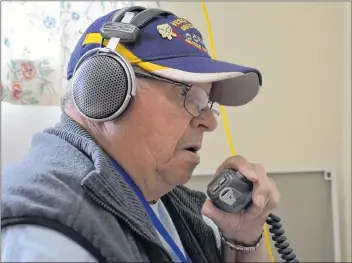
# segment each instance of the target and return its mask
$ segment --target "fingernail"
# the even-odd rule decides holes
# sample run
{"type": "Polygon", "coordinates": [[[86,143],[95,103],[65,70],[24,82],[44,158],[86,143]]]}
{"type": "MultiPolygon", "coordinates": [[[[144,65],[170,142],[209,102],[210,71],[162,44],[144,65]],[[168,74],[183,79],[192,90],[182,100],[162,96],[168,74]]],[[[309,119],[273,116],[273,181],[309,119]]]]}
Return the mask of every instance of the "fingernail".
{"type": "Polygon", "coordinates": [[[259,195],[256,199],[256,202],[259,207],[264,207],[264,205],[265,199],[263,195],[259,195]]]}

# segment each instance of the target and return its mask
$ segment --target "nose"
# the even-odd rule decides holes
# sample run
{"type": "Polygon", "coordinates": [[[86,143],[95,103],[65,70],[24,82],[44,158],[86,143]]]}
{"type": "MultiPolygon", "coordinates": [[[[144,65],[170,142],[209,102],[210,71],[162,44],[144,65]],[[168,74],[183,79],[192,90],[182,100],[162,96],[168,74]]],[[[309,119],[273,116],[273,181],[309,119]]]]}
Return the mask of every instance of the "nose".
{"type": "Polygon", "coordinates": [[[202,129],[203,131],[207,131],[209,132],[214,131],[217,127],[217,120],[214,114],[211,110],[208,110],[204,112],[200,115],[201,116],[195,117],[191,120],[191,124],[192,128],[197,129],[202,129]]]}

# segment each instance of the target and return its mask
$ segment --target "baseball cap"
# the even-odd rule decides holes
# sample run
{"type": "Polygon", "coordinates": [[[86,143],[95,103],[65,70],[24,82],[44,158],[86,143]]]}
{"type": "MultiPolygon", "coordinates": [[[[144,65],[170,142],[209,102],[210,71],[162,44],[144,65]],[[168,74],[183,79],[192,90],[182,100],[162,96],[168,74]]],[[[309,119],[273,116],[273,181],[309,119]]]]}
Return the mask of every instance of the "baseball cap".
{"type": "MultiPolygon", "coordinates": [[[[211,58],[205,45],[201,33],[196,29],[192,23],[185,19],[172,14],[167,15],[158,16],[141,28],[138,39],[133,43],[119,43],[116,51],[126,58],[133,66],[137,66],[152,74],[179,82],[190,83],[198,83],[213,82],[209,100],[225,106],[238,106],[243,105],[251,101],[257,95],[262,84],[262,77],[260,71],[254,68],[238,65],[223,61],[215,60],[211,58]]],[[[115,10],[97,19],[88,27],[79,40],[69,60],[67,71],[67,79],[69,80],[72,76],[76,65],[80,58],[88,51],[101,46],[102,37],[100,33],[100,29],[105,23],[110,21],[117,10],[115,10]]]]}

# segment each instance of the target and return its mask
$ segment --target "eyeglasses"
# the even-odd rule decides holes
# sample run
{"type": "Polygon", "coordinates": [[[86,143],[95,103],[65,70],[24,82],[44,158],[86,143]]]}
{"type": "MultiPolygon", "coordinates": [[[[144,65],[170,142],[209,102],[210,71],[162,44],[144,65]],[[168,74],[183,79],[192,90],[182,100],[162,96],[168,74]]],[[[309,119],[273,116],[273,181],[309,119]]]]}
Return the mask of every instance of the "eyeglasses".
{"type": "Polygon", "coordinates": [[[190,85],[154,75],[140,72],[134,72],[137,77],[153,79],[167,83],[172,84],[181,88],[181,94],[184,98],[184,107],[189,114],[194,117],[198,117],[208,110],[212,111],[217,117],[220,113],[218,109],[219,105],[215,102],[209,101],[209,94],[203,89],[194,85],[190,85]]]}

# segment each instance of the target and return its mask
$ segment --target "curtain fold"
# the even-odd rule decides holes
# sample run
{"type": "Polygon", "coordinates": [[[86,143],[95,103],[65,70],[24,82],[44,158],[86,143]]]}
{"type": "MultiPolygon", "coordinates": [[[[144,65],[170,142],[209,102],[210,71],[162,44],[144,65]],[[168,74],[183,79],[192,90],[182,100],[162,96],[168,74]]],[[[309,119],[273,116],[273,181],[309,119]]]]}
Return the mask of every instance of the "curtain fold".
{"type": "Polygon", "coordinates": [[[71,1],[38,2],[32,1],[11,2],[2,2],[1,27],[2,34],[1,53],[1,84],[0,88],[2,100],[14,104],[39,105],[59,105],[62,96],[67,88],[66,71],[69,58],[78,40],[89,24],[99,17],[111,11],[128,6],[138,5],[148,7],[159,7],[159,1],[143,1],[139,2],[133,1],[89,1],[85,2],[71,1]]]}

